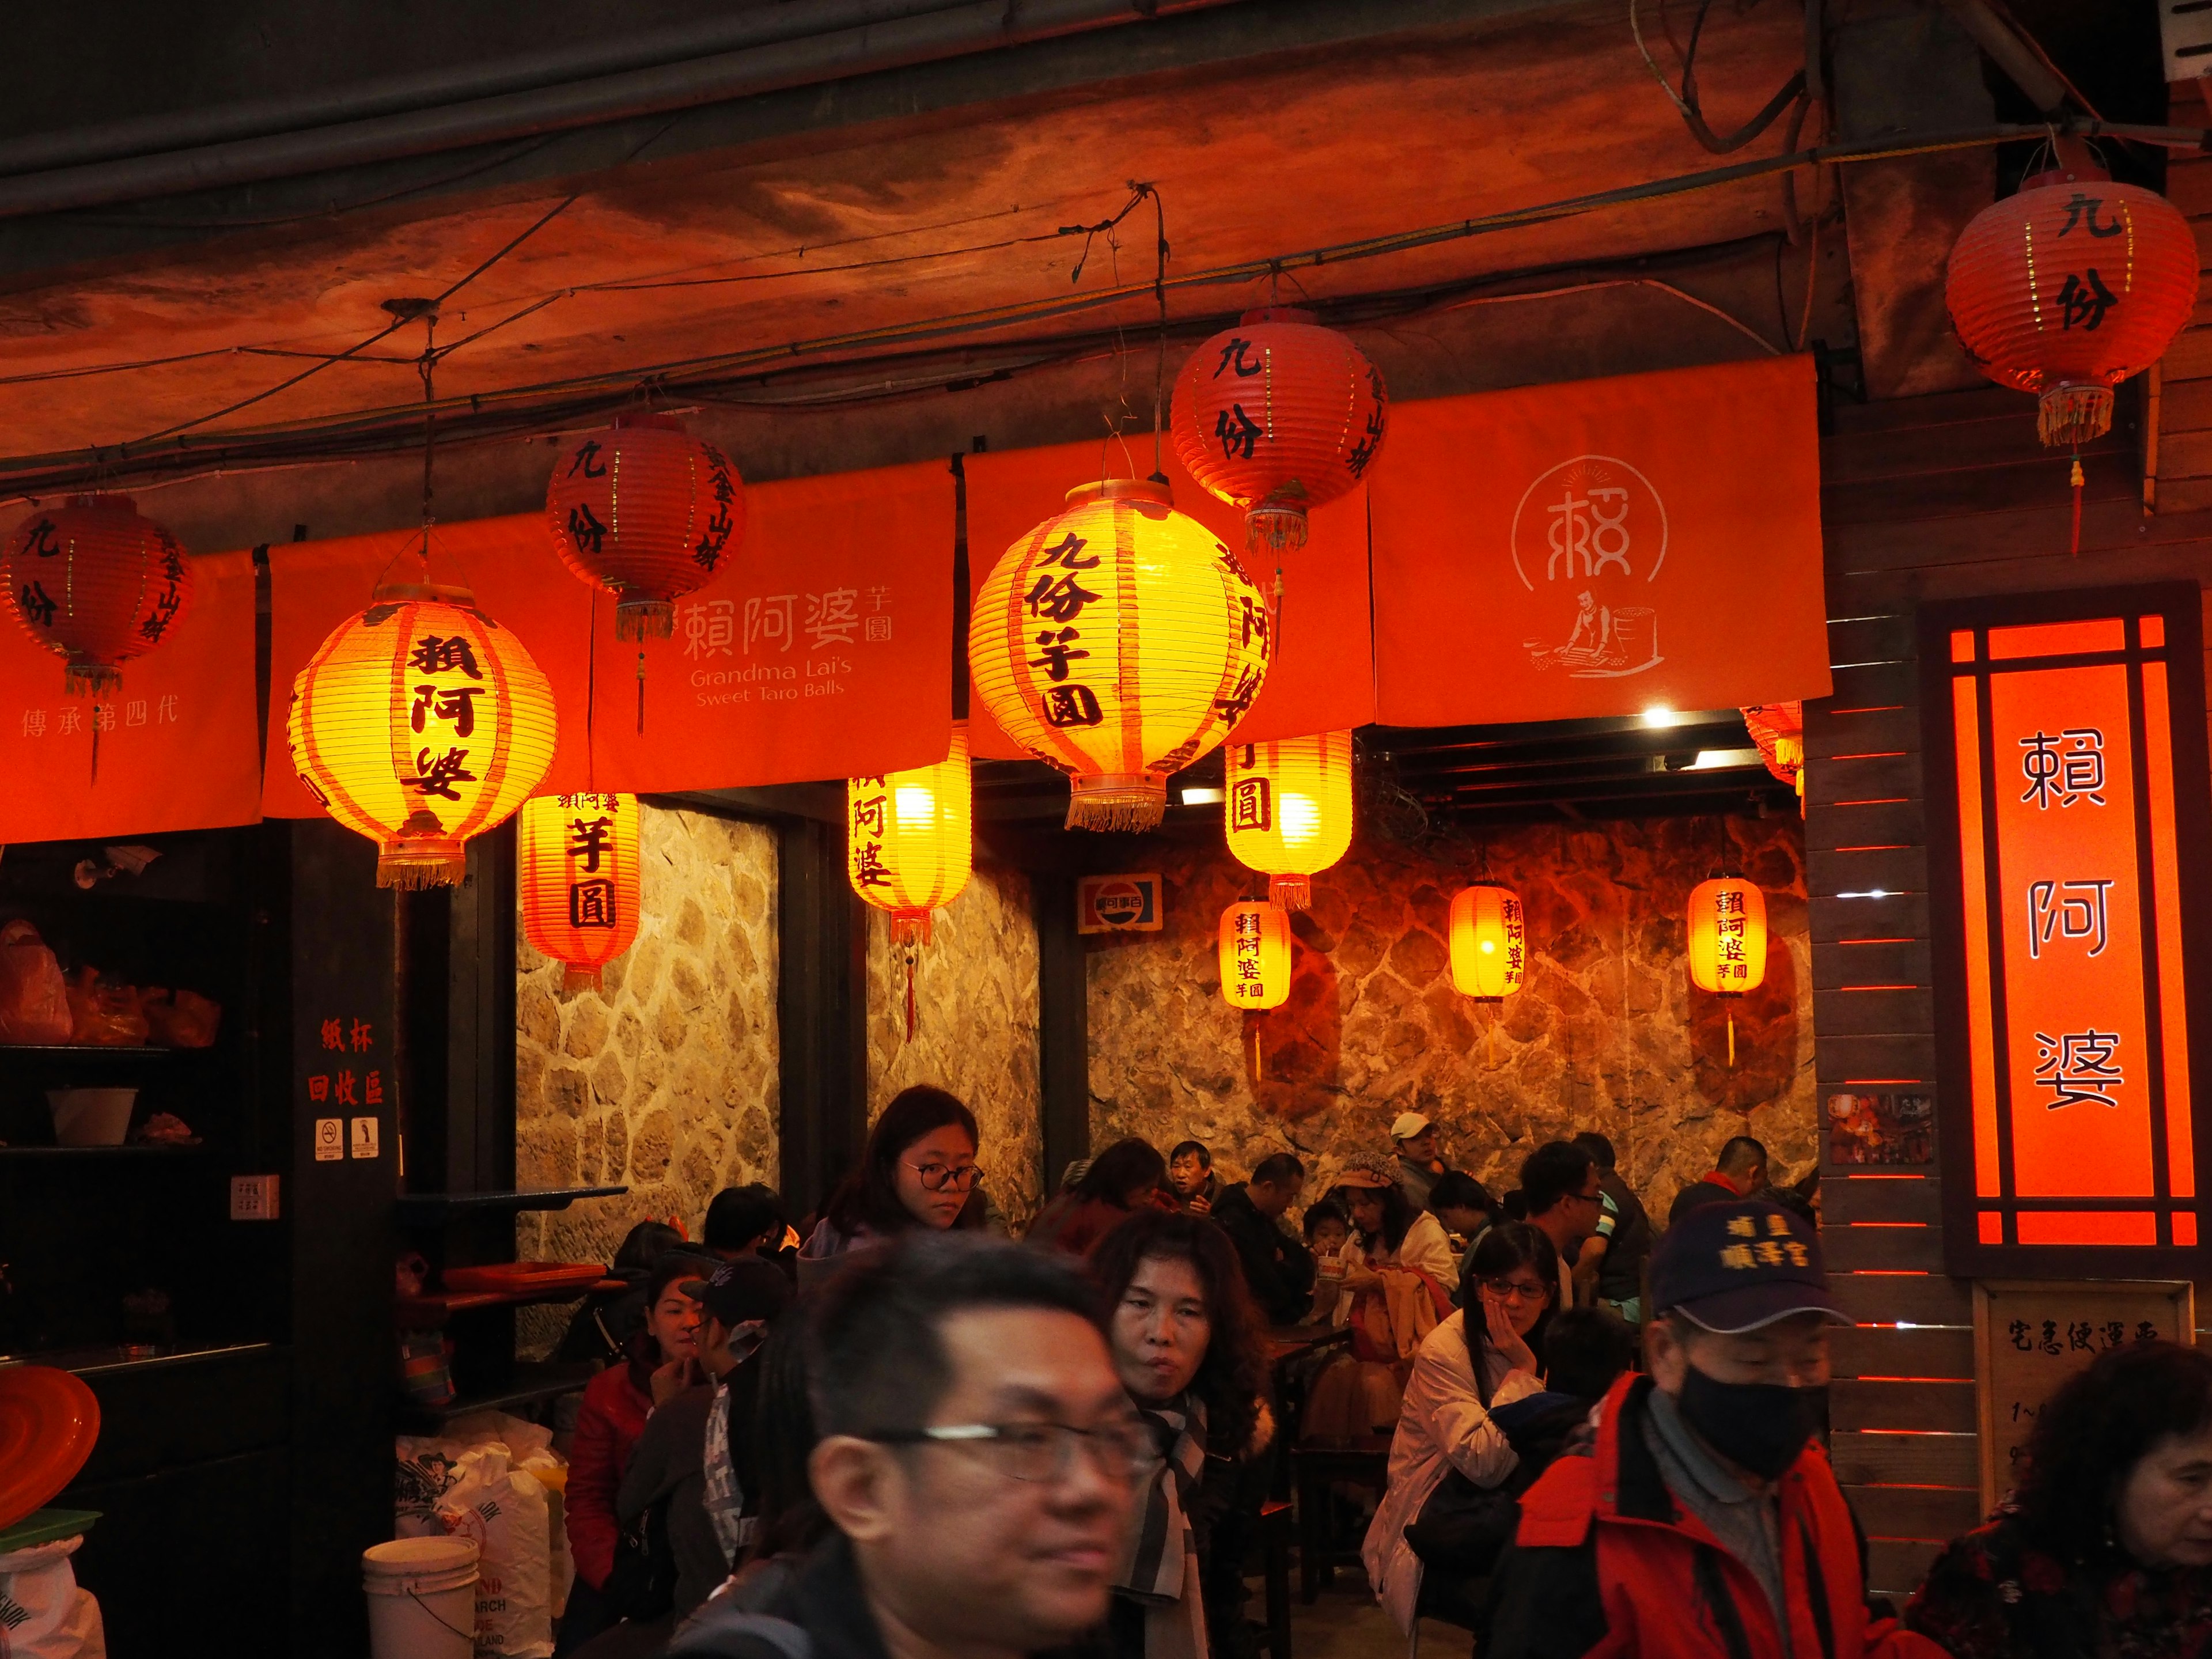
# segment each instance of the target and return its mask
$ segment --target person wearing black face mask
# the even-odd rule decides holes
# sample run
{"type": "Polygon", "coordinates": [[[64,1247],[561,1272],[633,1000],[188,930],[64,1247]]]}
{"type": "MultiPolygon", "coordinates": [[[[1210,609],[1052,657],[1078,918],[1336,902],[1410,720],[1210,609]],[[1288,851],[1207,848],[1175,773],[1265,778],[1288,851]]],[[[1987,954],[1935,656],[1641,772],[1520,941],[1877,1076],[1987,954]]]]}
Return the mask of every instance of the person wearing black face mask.
{"type": "Polygon", "coordinates": [[[1664,1235],[1650,1260],[1650,1322],[1644,1330],[1645,1374],[1623,1377],[1599,1407],[1590,1441],[1557,1460],[1523,1498],[1516,1540],[1498,1567],[1485,1659],[1579,1659],[1601,1648],[1607,1659],[1941,1659],[1942,1650],[1866,1606],[1858,1532],[1818,1437],[1826,1413],[1829,1328],[1851,1322],[1831,1297],[1813,1228],[1774,1204],[1743,1200],[1696,1208],[1664,1235]]]}

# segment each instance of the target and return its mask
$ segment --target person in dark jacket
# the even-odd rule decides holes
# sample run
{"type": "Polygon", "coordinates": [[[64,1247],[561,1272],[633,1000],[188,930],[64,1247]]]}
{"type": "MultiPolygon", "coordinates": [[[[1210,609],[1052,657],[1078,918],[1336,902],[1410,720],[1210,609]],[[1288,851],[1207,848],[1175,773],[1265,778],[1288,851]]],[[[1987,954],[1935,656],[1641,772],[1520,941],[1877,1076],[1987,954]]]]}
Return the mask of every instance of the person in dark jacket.
{"type": "Polygon", "coordinates": [[[1214,1173],[1210,1150],[1195,1139],[1178,1143],[1170,1152],[1168,1161],[1168,1187],[1180,1207],[1191,1213],[1205,1216],[1219,1196],[1222,1185],[1214,1173]]]}
{"type": "Polygon", "coordinates": [[[1515,1544],[1501,1560],[1488,1659],[1938,1659],[1934,1645],[1869,1616],[1856,1527],[1815,1433],[1829,1375],[1826,1330],[1848,1321],[1829,1291],[1814,1231],[1778,1206],[1747,1202],[1695,1209],[1654,1249],[1650,1277],[1655,1316],[1644,1334],[1647,1374],[1622,1378],[1595,1413],[1593,1437],[1553,1463],[1522,1498],[1515,1544]]]}
{"type": "Polygon", "coordinates": [[[1585,1243],[1575,1267],[1579,1301],[1602,1304],[1631,1326],[1642,1323],[1642,1276],[1651,1249],[1652,1228],[1641,1200],[1618,1172],[1613,1143],[1603,1134],[1586,1131],[1573,1137],[1573,1144],[1589,1152],[1598,1171],[1602,1211],[1594,1236],[1585,1243]],[[1586,1282],[1591,1294],[1581,1295],[1586,1282]]]}
{"type": "Polygon", "coordinates": [[[1168,1166],[1156,1148],[1140,1138],[1130,1137],[1114,1143],[1100,1152],[1073,1188],[1050,1201],[1031,1223],[1025,1237],[1030,1243],[1052,1246],[1076,1257],[1087,1256],[1101,1240],[1131,1213],[1141,1207],[1172,1206],[1174,1200],[1165,1189],[1168,1166]]]}
{"type": "Polygon", "coordinates": [[[767,1575],[714,1599],[678,1632],[668,1652],[679,1659],[890,1659],[886,1627],[898,1632],[897,1653],[945,1659],[1006,1659],[1059,1650],[1100,1625],[1125,1550],[1132,1505],[1156,1464],[1151,1435],[1129,1403],[1096,1321],[1096,1292],[1066,1257],[981,1238],[913,1235],[845,1266],[806,1306],[805,1368],[820,1437],[807,1462],[813,1496],[835,1530],[787,1573],[767,1575]]]}
{"type": "Polygon", "coordinates": [[[1668,1209],[1668,1224],[1670,1229],[1693,1210],[1706,1205],[1738,1203],[1767,1185],[1767,1153],[1762,1144],[1748,1136],[1737,1136],[1723,1144],[1713,1170],[1677,1193],[1668,1209]]]}
{"type": "Polygon", "coordinates": [[[1237,1255],[1250,1297],[1267,1323],[1293,1326],[1310,1317],[1316,1267],[1310,1250],[1281,1227],[1279,1219],[1299,1198],[1306,1173],[1301,1162],[1292,1154],[1279,1152],[1262,1159],[1249,1181],[1223,1188],[1211,1212],[1211,1218],[1227,1233],[1237,1255]]]}

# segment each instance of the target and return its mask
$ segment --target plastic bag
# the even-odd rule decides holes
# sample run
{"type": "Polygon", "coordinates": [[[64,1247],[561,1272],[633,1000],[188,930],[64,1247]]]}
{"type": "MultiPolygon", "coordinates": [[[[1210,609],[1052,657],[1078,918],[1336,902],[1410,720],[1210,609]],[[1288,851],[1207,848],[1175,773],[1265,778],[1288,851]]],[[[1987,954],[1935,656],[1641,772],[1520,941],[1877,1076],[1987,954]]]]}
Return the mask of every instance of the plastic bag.
{"type": "Polygon", "coordinates": [[[476,1608],[476,1653],[506,1659],[549,1659],[552,1652],[550,1506],[545,1488],[531,1473],[511,1466],[507,1447],[495,1443],[472,1449],[457,1464],[458,1478],[437,1504],[437,1516],[447,1533],[476,1540],[480,1550],[476,1608]]]}
{"type": "Polygon", "coordinates": [[[88,965],[81,968],[66,987],[71,1020],[71,1043],[99,1046],[143,1046],[150,1034],[150,1027],[139,1006],[139,994],[130,986],[101,986],[97,970],[88,965]]]}
{"type": "Polygon", "coordinates": [[[13,1659],[105,1659],[104,1626],[97,1600],[76,1584],[69,1559],[83,1540],[81,1537],[61,1540],[0,1555],[0,1650],[13,1659]]]}
{"type": "Polygon", "coordinates": [[[23,1044],[64,1044],[71,1039],[72,1018],[64,981],[53,951],[45,945],[33,924],[18,919],[0,927],[0,1042],[23,1044]]]}
{"type": "Polygon", "coordinates": [[[203,1048],[213,1046],[218,1031],[221,1014],[220,1005],[191,991],[149,988],[143,993],[139,1005],[155,1041],[165,1046],[179,1048],[203,1048]]]}

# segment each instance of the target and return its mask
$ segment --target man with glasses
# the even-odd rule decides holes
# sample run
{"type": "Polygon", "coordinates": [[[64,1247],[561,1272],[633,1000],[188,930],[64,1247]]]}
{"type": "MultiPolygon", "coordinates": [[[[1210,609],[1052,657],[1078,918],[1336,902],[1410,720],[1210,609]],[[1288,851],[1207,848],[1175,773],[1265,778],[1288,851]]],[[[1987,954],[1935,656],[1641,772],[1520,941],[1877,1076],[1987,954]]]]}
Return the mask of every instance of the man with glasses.
{"type": "Polygon", "coordinates": [[[1527,1219],[1547,1235],[1558,1255],[1560,1291],[1559,1305],[1563,1310],[1575,1305],[1572,1265],[1584,1241],[1595,1235],[1603,1212],[1599,1174],[1589,1152],[1568,1141],[1554,1140],[1540,1146],[1525,1159],[1521,1170],[1522,1188],[1527,1201],[1527,1219]]]}
{"type": "Polygon", "coordinates": [[[847,1265],[807,1308],[806,1367],[820,1439],[808,1462],[811,1491],[836,1531],[758,1611],[719,1597],[679,1632],[670,1654],[733,1659],[1013,1659],[1066,1645],[1103,1620],[1139,1492],[1157,1460],[1152,1438],[1129,1404],[1095,1319],[1094,1296],[1071,1264],[1047,1254],[972,1237],[912,1237],[847,1265]]]}

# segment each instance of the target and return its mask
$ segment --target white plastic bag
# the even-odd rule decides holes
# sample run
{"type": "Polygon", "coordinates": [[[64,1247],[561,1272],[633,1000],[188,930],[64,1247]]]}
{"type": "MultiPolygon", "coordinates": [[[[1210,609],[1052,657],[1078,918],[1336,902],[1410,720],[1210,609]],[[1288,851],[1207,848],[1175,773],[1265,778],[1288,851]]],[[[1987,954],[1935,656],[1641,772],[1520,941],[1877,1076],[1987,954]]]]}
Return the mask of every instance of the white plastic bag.
{"type": "Polygon", "coordinates": [[[476,1636],[476,1654],[507,1659],[550,1659],[551,1650],[550,1510],[545,1488],[528,1472],[510,1467],[508,1448],[497,1443],[471,1449],[456,1466],[457,1479],[435,1506],[438,1517],[447,1534],[471,1537],[479,1547],[476,1636]]]}
{"type": "Polygon", "coordinates": [[[396,1440],[395,1524],[393,1536],[400,1539],[441,1535],[445,1530],[437,1516],[437,1505],[459,1479],[458,1462],[469,1447],[441,1437],[398,1436],[396,1440]]]}
{"type": "Polygon", "coordinates": [[[105,1659],[104,1626],[97,1601],[76,1583],[69,1559],[83,1540],[81,1536],[53,1541],[0,1555],[0,1652],[11,1659],[105,1659]]]}

